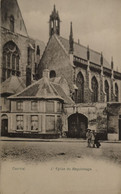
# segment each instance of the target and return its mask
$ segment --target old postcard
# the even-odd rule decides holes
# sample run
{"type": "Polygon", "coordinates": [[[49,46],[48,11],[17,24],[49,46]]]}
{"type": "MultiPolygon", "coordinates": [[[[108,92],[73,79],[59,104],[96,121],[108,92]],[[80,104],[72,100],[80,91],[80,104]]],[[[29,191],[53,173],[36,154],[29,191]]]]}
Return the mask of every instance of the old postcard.
{"type": "Polygon", "coordinates": [[[121,12],[121,0],[36,0],[1,0],[0,63],[0,80],[1,84],[0,91],[1,98],[0,99],[0,124],[1,128],[0,155],[1,162],[0,171],[0,194],[97,194],[121,194],[121,97],[121,12]]]}

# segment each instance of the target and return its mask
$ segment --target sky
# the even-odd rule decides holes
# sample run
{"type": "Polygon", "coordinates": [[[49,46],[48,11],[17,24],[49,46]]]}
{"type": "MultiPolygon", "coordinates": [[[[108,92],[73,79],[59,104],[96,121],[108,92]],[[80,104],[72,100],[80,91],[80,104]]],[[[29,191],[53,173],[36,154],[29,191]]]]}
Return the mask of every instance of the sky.
{"type": "Polygon", "coordinates": [[[48,20],[49,22],[49,17],[53,9],[54,3],[56,6],[56,8],[59,12],[60,17],[61,21],[61,27],[60,32],[61,36],[68,39],[70,31],[70,23],[72,20],[73,27],[73,31],[74,41],[77,42],[79,38],[81,44],[85,46],[89,45],[90,48],[99,52],[103,52],[103,54],[106,59],[110,63],[112,56],[114,61],[114,69],[120,71],[121,71],[121,0],[17,0],[20,7],[22,14],[29,36],[44,41],[46,45],[49,38],[49,27],[48,20]]]}

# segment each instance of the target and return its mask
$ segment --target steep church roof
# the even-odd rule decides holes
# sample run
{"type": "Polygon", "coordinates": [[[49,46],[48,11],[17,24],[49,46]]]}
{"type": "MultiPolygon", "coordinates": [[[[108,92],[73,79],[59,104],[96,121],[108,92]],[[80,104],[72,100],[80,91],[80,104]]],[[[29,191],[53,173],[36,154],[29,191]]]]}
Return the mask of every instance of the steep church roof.
{"type": "MultiPolygon", "coordinates": [[[[87,60],[87,47],[84,46],[80,44],[74,42],[74,51],[73,55],[82,59],[87,60]]],[[[100,65],[100,63],[101,53],[95,51],[91,49],[90,50],[90,62],[92,62],[92,63],[100,65]]],[[[60,36],[57,36],[58,38],[61,42],[64,47],[69,54],[70,45],[69,47],[69,40],[64,38],[60,36]]],[[[103,62],[104,67],[109,68],[111,68],[110,64],[107,62],[105,58],[104,57],[103,62]]]]}
{"type": "Polygon", "coordinates": [[[15,94],[22,91],[25,87],[24,81],[19,77],[15,76],[12,76],[10,77],[6,80],[3,82],[2,81],[1,88],[1,94],[6,94],[4,93],[9,94],[15,94]]]}
{"type": "Polygon", "coordinates": [[[21,92],[13,96],[9,97],[11,99],[18,98],[16,99],[21,98],[22,100],[22,98],[26,99],[30,98],[30,99],[34,98],[35,99],[58,99],[64,101],[64,103],[70,104],[74,103],[73,102],[65,93],[59,84],[54,83],[49,81],[50,80],[46,77],[43,77],[43,78],[32,84],[25,89],[21,92]]]}
{"type": "Polygon", "coordinates": [[[28,37],[28,33],[23,19],[20,8],[19,9],[19,5],[17,1],[18,0],[2,0],[1,3],[1,26],[9,30],[10,30],[10,21],[9,21],[11,16],[12,16],[14,20],[13,21],[15,22],[14,29],[14,33],[17,33],[24,36],[28,37]]]}

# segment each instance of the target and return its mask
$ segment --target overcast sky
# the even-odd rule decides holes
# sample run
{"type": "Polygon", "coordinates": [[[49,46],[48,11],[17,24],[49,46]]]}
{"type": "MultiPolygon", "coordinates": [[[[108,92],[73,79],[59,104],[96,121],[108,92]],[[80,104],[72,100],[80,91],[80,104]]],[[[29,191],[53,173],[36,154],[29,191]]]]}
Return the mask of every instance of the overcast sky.
{"type": "Polygon", "coordinates": [[[70,30],[70,23],[72,20],[73,26],[74,41],[77,42],[79,38],[81,44],[85,46],[89,45],[89,47],[99,52],[102,51],[106,59],[110,62],[113,55],[115,68],[117,71],[117,66],[121,72],[121,0],[18,0],[18,1],[27,29],[29,35],[34,38],[39,39],[47,43],[49,36],[49,26],[48,22],[49,20],[49,16],[53,9],[53,5],[55,4],[60,16],[61,21],[61,30],[60,32],[62,37],[68,38],[70,30]]]}

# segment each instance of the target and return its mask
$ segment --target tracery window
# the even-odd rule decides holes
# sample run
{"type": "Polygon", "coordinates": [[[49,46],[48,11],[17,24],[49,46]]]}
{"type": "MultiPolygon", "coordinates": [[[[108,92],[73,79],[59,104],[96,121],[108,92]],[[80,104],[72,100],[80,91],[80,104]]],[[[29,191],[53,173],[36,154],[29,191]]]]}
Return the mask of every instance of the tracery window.
{"type": "Polygon", "coordinates": [[[106,97],[106,101],[109,102],[109,85],[107,80],[105,80],[105,89],[106,97]]]}
{"type": "Polygon", "coordinates": [[[78,88],[77,92],[76,93],[76,100],[75,98],[76,103],[83,103],[84,101],[84,78],[81,72],[79,72],[76,79],[76,85],[78,88]]]}
{"type": "Polygon", "coordinates": [[[4,81],[12,75],[20,76],[19,63],[20,57],[20,53],[18,48],[14,42],[10,41],[6,43],[3,48],[3,56],[2,71],[2,81],[4,81]]]}
{"type": "Polygon", "coordinates": [[[93,93],[92,94],[92,102],[98,102],[98,83],[96,77],[95,79],[95,75],[92,79],[91,84],[93,93]]]}
{"type": "Polygon", "coordinates": [[[118,94],[119,96],[118,86],[116,82],[115,84],[115,99],[117,103],[118,101],[118,94]]]}

